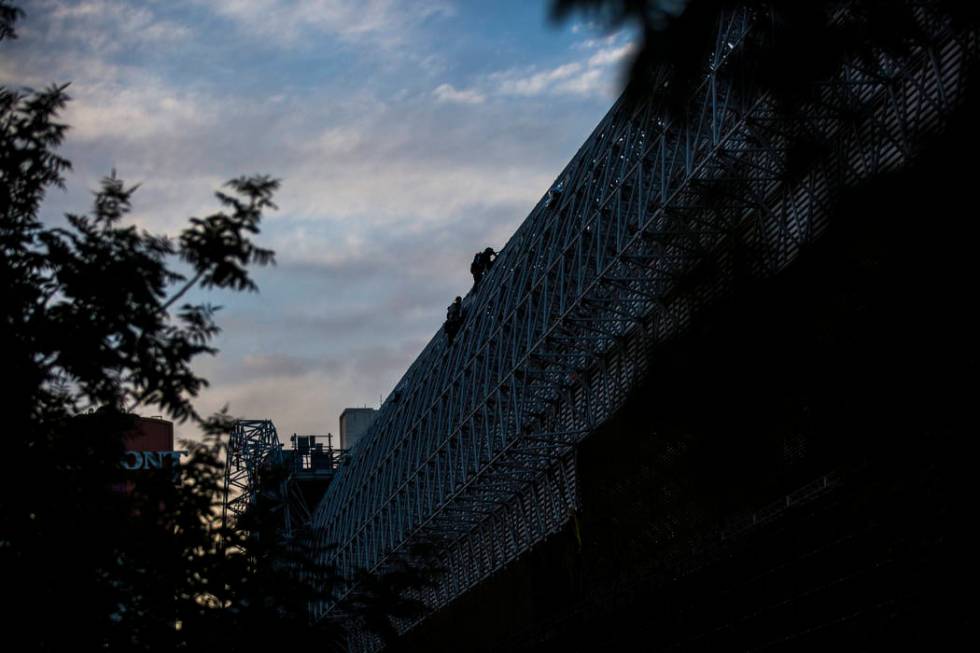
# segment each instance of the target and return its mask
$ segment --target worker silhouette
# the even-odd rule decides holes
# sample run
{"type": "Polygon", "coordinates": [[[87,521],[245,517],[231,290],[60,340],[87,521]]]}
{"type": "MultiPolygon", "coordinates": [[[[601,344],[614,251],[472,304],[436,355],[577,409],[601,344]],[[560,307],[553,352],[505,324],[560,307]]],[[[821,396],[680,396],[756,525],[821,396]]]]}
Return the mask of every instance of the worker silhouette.
{"type": "Polygon", "coordinates": [[[497,253],[490,247],[487,248],[481,252],[476,253],[471,264],[471,270],[474,280],[474,287],[478,286],[483,276],[490,268],[495,260],[497,253]]]}
{"type": "Polygon", "coordinates": [[[474,280],[474,287],[478,286],[484,272],[484,269],[482,263],[482,253],[479,252],[474,255],[474,258],[471,264],[470,270],[474,280]]]}
{"type": "Polygon", "coordinates": [[[447,341],[449,346],[453,344],[455,337],[462,325],[463,320],[462,301],[461,297],[457,296],[453,302],[447,308],[447,317],[443,327],[447,337],[447,341]]]}

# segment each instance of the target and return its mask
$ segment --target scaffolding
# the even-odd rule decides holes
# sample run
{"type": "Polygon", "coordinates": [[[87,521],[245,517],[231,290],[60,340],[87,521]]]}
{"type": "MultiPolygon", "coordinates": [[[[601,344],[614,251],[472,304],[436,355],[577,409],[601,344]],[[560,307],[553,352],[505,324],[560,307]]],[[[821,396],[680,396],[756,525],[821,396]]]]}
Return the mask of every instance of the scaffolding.
{"type": "MultiPolygon", "coordinates": [[[[765,20],[744,9],[722,14],[705,76],[682,114],[670,119],[657,96],[637,104],[619,99],[499,254],[494,266],[464,302],[465,321],[451,346],[437,333],[405,374],[347,466],[342,467],[311,518],[323,534],[323,559],[345,572],[377,570],[416,540],[437,544],[445,574],[421,597],[433,608],[445,604],[562,527],[577,508],[575,446],[624,403],[631,389],[649,372],[649,353],[655,345],[683,331],[699,309],[725,293],[732,261],[717,260],[724,244],[736,238],[757,254],[751,263],[764,275],[780,271],[826,229],[834,198],[845,185],[906,166],[922,136],[940,132],[964,94],[968,63],[977,59],[977,33],[957,27],[928,2],[915,5],[922,38],[904,53],[883,53],[849,62],[816,89],[816,98],[789,116],[756,84],[741,47],[752,30],[768,29],[765,20]],[[788,150],[799,134],[813,134],[831,146],[800,176],[787,175],[788,150]],[[708,261],[717,267],[709,284],[684,283],[708,261]]],[[[319,616],[331,609],[326,603],[315,608],[319,616]]]]}
{"type": "Polygon", "coordinates": [[[294,435],[290,437],[291,448],[283,448],[272,420],[238,420],[230,436],[224,482],[223,523],[229,527],[234,527],[240,517],[252,507],[260,494],[271,501],[280,523],[279,533],[285,538],[292,538],[296,530],[309,524],[311,515],[309,505],[316,505],[340,466],[347,458],[347,452],[333,447],[333,435],[294,435]]]}

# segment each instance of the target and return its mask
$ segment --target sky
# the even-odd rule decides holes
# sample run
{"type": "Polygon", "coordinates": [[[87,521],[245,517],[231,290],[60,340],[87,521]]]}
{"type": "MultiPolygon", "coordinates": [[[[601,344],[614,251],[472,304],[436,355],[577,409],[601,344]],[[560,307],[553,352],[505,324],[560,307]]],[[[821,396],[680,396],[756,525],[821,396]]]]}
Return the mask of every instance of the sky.
{"type": "MultiPolygon", "coordinates": [[[[177,235],[190,216],[211,214],[219,207],[212,193],[230,178],[262,172],[282,180],[274,211],[264,218],[258,245],[275,249],[277,266],[254,271],[259,293],[199,292],[189,299],[221,305],[217,357],[198,358],[194,369],[212,383],[195,402],[199,412],[210,413],[226,405],[238,417],[274,420],[280,435],[338,433],[338,414],[347,406],[378,406],[443,322],[448,303],[472,287],[469,265],[476,250],[502,247],[614,101],[631,47],[629,34],[604,32],[578,17],[556,26],[549,21],[547,0],[81,0],[23,0],[17,40],[4,43],[0,55],[0,85],[36,88],[69,81],[72,100],[62,119],[72,127],[61,152],[74,163],[64,191],[52,191],[42,208],[42,218],[52,225],[91,206],[91,190],[114,168],[125,181],[139,184],[130,221],[153,232],[177,235]]],[[[177,437],[196,435],[191,425],[177,425],[177,437]]]]}

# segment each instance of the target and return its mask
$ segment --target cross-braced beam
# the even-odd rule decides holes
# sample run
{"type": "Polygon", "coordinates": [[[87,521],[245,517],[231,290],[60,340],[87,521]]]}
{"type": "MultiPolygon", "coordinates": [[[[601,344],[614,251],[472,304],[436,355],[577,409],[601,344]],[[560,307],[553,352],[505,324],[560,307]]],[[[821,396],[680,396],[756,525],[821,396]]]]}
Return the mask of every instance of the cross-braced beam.
{"type": "MultiPolygon", "coordinates": [[[[849,184],[907,164],[921,136],[938,132],[963,94],[967,62],[977,59],[977,34],[958,30],[927,1],[915,8],[923,37],[902,54],[879,54],[845,63],[834,77],[820,84],[812,101],[788,114],[755,82],[754,70],[741,45],[752,31],[769,29],[764,19],[742,10],[721,16],[714,49],[703,80],[682,114],[670,120],[657,96],[640,103],[617,102],[507,244],[475,292],[464,300],[465,322],[451,347],[439,333],[407,371],[347,466],[331,486],[312,518],[332,547],[325,555],[342,570],[383,568],[389,558],[417,539],[437,543],[446,571],[437,585],[422,596],[434,607],[450,600],[560,528],[576,508],[574,446],[622,405],[631,388],[650,371],[647,354],[653,345],[685,329],[695,311],[725,291],[733,262],[724,254],[733,240],[754,253],[751,264],[761,274],[781,269],[826,228],[835,195],[849,184]],[[788,148],[805,134],[829,145],[801,176],[788,175],[788,148]]],[[[835,19],[849,19],[845,8],[835,19]]]]}
{"type": "Polygon", "coordinates": [[[289,477],[285,475],[270,487],[267,479],[263,483],[262,474],[272,469],[282,470],[284,463],[282,449],[274,424],[268,420],[238,420],[229,438],[225,471],[223,512],[223,524],[234,527],[238,519],[254,506],[260,493],[275,493],[275,504],[281,515],[282,523],[280,534],[287,539],[292,536],[295,506],[296,502],[291,500],[289,477]]]}

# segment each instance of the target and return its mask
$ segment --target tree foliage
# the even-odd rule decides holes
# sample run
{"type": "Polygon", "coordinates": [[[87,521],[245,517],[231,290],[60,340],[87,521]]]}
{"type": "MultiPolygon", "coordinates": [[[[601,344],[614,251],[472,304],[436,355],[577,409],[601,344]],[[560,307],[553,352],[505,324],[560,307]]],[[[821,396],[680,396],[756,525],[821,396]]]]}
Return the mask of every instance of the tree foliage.
{"type": "MultiPolygon", "coordinates": [[[[215,354],[216,306],[185,301],[191,289],[255,291],[252,269],[274,263],[274,253],[255,243],[263,214],[272,208],[279,181],[264,175],[234,178],[216,196],[220,209],[205,217],[193,217],[176,239],[139,229],[127,221],[138,185],[128,185],[113,172],[103,179],[88,214],[69,214],[57,224],[38,215],[47,192],[63,188],[71,163],[57,152],[69,128],[58,119],[69,100],[66,83],[40,90],[0,88],[0,275],[3,294],[0,339],[8,388],[2,400],[9,442],[0,466],[0,574],[12,603],[3,614],[26,648],[42,650],[94,649],[247,651],[268,642],[287,648],[316,646],[320,650],[341,650],[346,638],[346,624],[330,618],[311,623],[310,604],[330,600],[342,581],[331,567],[320,564],[317,534],[300,530],[291,540],[279,536],[276,503],[258,499],[233,529],[221,521],[224,473],[222,436],[230,431],[232,420],[225,412],[205,418],[194,409],[193,400],[208,383],[191,368],[198,356],[215,354]],[[204,443],[183,443],[191,458],[175,470],[127,478],[120,464],[137,409],[196,424],[207,435],[204,443]]],[[[392,619],[416,614],[420,607],[403,593],[426,582],[427,570],[404,565],[388,573],[363,576],[366,586],[339,613],[392,636],[392,619]]],[[[0,40],[16,37],[15,24],[24,12],[0,0],[0,40]]]]}
{"type": "Polygon", "coordinates": [[[0,41],[6,38],[18,38],[14,28],[16,21],[23,16],[23,11],[15,7],[4,1],[0,0],[0,41]]]}
{"type": "MultiPolygon", "coordinates": [[[[340,642],[344,633],[335,623],[313,628],[306,619],[309,602],[333,586],[328,570],[318,569],[300,543],[250,537],[247,530],[226,531],[217,510],[224,479],[219,434],[227,430],[228,416],[201,417],[191,402],[208,381],[193,372],[192,362],[203,354],[214,354],[215,306],[181,301],[190,289],[255,290],[251,269],[273,263],[273,253],[252,240],[280,182],[262,175],[232,179],[218,195],[219,211],[191,222],[176,239],[139,229],[126,221],[137,186],[126,185],[114,172],[101,181],[88,214],[69,214],[60,225],[40,219],[39,210],[48,191],[62,187],[71,163],[57,152],[69,128],[58,119],[68,100],[67,84],[36,91],[0,88],[0,285],[3,295],[0,335],[7,389],[2,398],[9,443],[0,464],[0,575],[12,602],[3,615],[26,648],[44,650],[94,649],[149,650],[244,650],[273,633],[283,642],[294,632],[325,644],[340,642]],[[189,444],[192,456],[176,475],[143,475],[129,493],[118,489],[129,482],[119,464],[136,409],[157,411],[179,421],[192,420],[210,435],[206,444],[189,444]]],[[[0,39],[17,37],[13,26],[23,12],[5,3],[0,4],[0,39]]],[[[250,517],[262,523],[259,509],[250,517]]]]}

